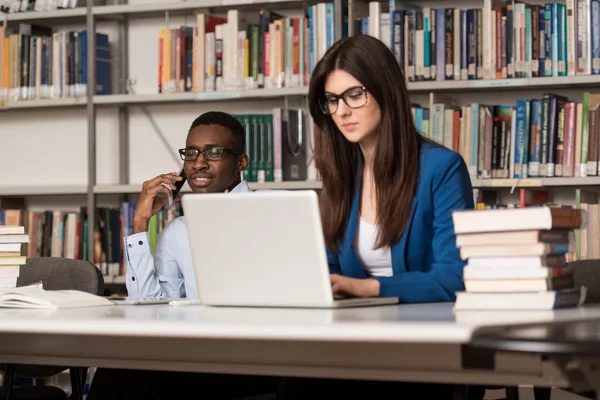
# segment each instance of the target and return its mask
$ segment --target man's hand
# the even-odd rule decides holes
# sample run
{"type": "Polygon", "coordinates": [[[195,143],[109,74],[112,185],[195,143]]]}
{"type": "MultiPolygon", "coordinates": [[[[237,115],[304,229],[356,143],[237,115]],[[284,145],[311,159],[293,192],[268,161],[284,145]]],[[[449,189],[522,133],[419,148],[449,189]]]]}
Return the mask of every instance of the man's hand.
{"type": "Polygon", "coordinates": [[[330,274],[330,278],[333,294],[345,295],[364,298],[369,297],[378,297],[380,292],[380,283],[375,279],[359,279],[351,278],[336,274],[330,274]]]}
{"type": "MultiPolygon", "coordinates": [[[[165,193],[170,198],[172,194],[171,191],[176,189],[174,182],[182,179],[177,172],[160,175],[148,181],[144,182],[133,220],[133,233],[145,232],[148,228],[149,220],[152,216],[164,207],[168,202],[168,198],[157,197],[159,192],[165,193]]],[[[180,196],[177,196],[174,201],[180,200],[180,196]]]]}

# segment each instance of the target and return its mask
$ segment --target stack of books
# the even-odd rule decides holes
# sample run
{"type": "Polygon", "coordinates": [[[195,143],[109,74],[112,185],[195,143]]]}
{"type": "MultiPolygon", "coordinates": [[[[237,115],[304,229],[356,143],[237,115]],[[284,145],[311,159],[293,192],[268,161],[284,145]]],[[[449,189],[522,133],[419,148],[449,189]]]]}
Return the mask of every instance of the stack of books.
{"type": "Polygon", "coordinates": [[[457,293],[455,310],[547,310],[577,306],[585,301],[586,287],[575,288],[572,268],[567,262],[569,253],[573,247],[575,229],[579,229],[586,224],[586,216],[583,210],[563,207],[542,206],[510,209],[468,210],[454,211],[453,218],[457,244],[462,259],[468,261],[463,271],[465,290],[457,293]]]}
{"type": "Polygon", "coordinates": [[[0,289],[5,288],[13,288],[17,286],[17,279],[19,276],[20,266],[26,264],[26,257],[23,253],[22,248],[24,243],[29,243],[29,236],[26,234],[23,226],[8,225],[0,226],[0,289]]]}

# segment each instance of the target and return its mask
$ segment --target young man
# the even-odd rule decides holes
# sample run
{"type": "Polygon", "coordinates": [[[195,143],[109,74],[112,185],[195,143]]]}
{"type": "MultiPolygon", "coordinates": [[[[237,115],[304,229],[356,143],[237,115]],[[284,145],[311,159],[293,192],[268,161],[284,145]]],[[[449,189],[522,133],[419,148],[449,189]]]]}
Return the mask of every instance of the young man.
{"type": "MultiPolygon", "coordinates": [[[[128,262],[126,274],[126,286],[130,297],[198,298],[184,216],[177,218],[169,223],[158,237],[154,257],[150,251],[147,231],[150,218],[168,203],[168,198],[158,196],[159,192],[171,196],[171,190],[175,188],[174,182],[182,179],[177,172],[160,175],[144,183],[134,216],[133,234],[123,239],[128,262]]],[[[240,122],[232,116],[221,112],[208,112],[197,118],[192,124],[187,137],[185,148],[180,150],[187,182],[194,193],[241,192],[251,192],[245,181],[241,181],[241,173],[248,165],[248,158],[245,152],[245,131],[240,122]]]]}
{"type": "MultiPolygon", "coordinates": [[[[134,216],[134,233],[124,239],[128,263],[126,275],[127,288],[129,297],[144,297],[197,298],[193,267],[184,216],[171,221],[159,235],[154,256],[150,252],[147,230],[150,218],[168,203],[168,199],[157,195],[162,192],[171,197],[171,189],[175,189],[174,182],[181,179],[177,173],[168,173],[156,177],[144,183],[134,216]]],[[[161,371],[147,371],[112,369],[97,369],[87,399],[140,399],[149,400],[187,398],[191,395],[208,399],[233,399],[276,392],[279,384],[279,378],[241,375],[202,374],[161,371]]],[[[195,193],[234,193],[251,191],[246,182],[241,181],[241,173],[249,164],[245,149],[245,132],[243,126],[233,116],[220,112],[208,112],[197,118],[192,124],[186,140],[186,147],[180,150],[188,183],[195,193]]]]}

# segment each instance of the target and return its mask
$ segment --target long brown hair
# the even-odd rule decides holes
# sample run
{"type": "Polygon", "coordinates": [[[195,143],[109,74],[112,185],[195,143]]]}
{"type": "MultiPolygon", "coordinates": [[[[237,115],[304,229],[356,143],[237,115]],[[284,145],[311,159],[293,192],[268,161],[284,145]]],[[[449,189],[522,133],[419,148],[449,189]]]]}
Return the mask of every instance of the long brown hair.
{"type": "Polygon", "coordinates": [[[359,145],[346,140],[330,116],[323,114],[318,103],[325,95],[325,82],[328,75],[336,69],[343,70],[361,82],[367,89],[368,95],[373,96],[381,108],[382,117],[378,130],[374,152],[373,172],[376,190],[377,222],[380,228],[375,247],[391,246],[401,238],[410,216],[419,168],[419,153],[421,138],[414,125],[404,74],[392,52],[379,40],[367,35],[357,35],[337,41],[325,54],[317,64],[311,77],[308,96],[310,112],[317,127],[315,139],[315,164],[323,180],[321,208],[325,241],[331,251],[338,252],[338,244],[343,240],[356,188],[361,181],[364,161],[359,145]]]}

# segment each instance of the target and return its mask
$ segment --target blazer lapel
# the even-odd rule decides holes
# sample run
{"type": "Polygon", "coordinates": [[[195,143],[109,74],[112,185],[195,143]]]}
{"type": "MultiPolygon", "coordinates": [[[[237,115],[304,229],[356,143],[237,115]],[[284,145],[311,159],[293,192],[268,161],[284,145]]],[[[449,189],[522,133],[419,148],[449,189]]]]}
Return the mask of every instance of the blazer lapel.
{"type": "Polygon", "coordinates": [[[396,275],[408,271],[408,267],[406,264],[406,250],[411,229],[414,217],[415,210],[417,206],[418,202],[418,198],[416,195],[413,200],[411,211],[407,223],[406,227],[402,236],[398,242],[391,248],[392,264],[393,274],[396,275]]]}
{"type": "Polygon", "coordinates": [[[366,275],[362,266],[352,247],[355,238],[359,215],[358,209],[361,186],[359,181],[356,188],[345,234],[340,254],[340,265],[345,276],[356,278],[366,278],[366,275]]]}

